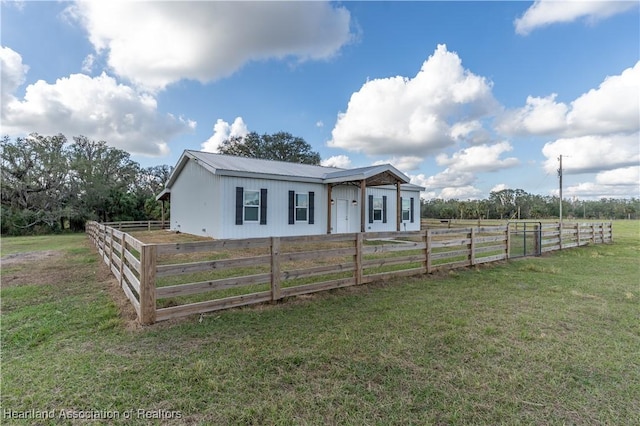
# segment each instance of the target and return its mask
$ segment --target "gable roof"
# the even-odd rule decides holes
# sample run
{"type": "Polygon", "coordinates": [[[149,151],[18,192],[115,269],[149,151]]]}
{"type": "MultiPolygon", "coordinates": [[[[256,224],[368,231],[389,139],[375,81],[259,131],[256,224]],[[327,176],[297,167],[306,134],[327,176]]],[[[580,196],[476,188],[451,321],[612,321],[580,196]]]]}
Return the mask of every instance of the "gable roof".
{"type": "MultiPolygon", "coordinates": [[[[379,165],[352,169],[346,169],[270,160],[234,156],[191,150],[185,150],[171,174],[164,190],[158,197],[165,196],[188,161],[194,161],[213,174],[240,177],[247,177],[331,184],[367,180],[367,186],[376,186],[394,184],[398,182],[408,187],[409,178],[390,164],[379,165]]],[[[415,189],[415,185],[411,185],[411,189],[415,189]]]]}

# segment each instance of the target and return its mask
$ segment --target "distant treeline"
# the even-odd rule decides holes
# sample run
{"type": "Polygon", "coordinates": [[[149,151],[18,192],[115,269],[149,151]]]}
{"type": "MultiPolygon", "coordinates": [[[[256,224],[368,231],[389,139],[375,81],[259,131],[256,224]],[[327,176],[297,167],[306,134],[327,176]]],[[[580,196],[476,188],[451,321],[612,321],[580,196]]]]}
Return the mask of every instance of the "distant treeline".
{"type": "Polygon", "coordinates": [[[172,170],[166,165],[144,168],[131,159],[127,152],[109,146],[103,141],[94,141],[82,136],[74,137],[70,143],[64,135],[46,136],[32,134],[25,138],[17,138],[13,141],[6,135],[1,142],[2,175],[1,188],[1,234],[6,235],[23,235],[62,232],[66,230],[82,231],[87,220],[105,221],[156,220],[161,218],[161,207],[154,196],[161,191],[172,170]]]}
{"type": "MultiPolygon", "coordinates": [[[[560,206],[559,197],[534,195],[519,189],[507,189],[491,193],[488,199],[463,201],[454,199],[450,200],[437,199],[421,200],[421,214],[422,218],[481,219],[527,219],[560,218],[560,206]]],[[[640,198],[624,199],[603,198],[599,200],[563,200],[562,207],[563,218],[607,220],[616,219],[638,219],[640,215],[640,198]]]]}
{"type": "MultiPolygon", "coordinates": [[[[12,140],[6,135],[0,142],[2,167],[1,196],[1,234],[6,235],[24,235],[83,230],[87,220],[107,221],[156,220],[161,219],[161,205],[154,198],[164,187],[172,168],[166,165],[144,168],[131,159],[127,152],[109,146],[103,141],[93,141],[84,136],[73,137],[73,141],[68,141],[64,135],[46,136],[31,133],[29,137],[12,140]]],[[[430,218],[491,219],[521,218],[526,219],[551,218],[560,216],[558,198],[529,194],[519,189],[507,190],[491,193],[489,199],[467,201],[434,199],[421,201],[421,216],[430,218]]],[[[639,218],[640,200],[634,199],[605,199],[594,201],[563,201],[563,217],[593,219],[610,219],[639,218]]]]}

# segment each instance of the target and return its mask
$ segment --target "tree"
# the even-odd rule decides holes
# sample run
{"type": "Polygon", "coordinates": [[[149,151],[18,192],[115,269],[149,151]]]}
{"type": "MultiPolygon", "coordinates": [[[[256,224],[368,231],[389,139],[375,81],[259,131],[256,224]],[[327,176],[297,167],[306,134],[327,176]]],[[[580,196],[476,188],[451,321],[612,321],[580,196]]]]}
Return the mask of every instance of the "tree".
{"type": "Polygon", "coordinates": [[[47,232],[64,227],[64,219],[71,214],[67,204],[70,194],[68,189],[69,167],[67,141],[63,135],[51,136],[42,136],[34,133],[25,138],[18,138],[13,142],[6,136],[0,141],[2,165],[2,232],[16,234],[39,232],[38,229],[47,232]]]}
{"type": "Polygon", "coordinates": [[[283,161],[306,164],[320,165],[320,154],[312,150],[312,147],[302,138],[293,136],[289,133],[285,132],[279,132],[272,135],[263,134],[259,136],[256,132],[252,132],[243,137],[233,137],[224,141],[219,149],[219,153],[247,157],[283,161]]]}
{"type": "Polygon", "coordinates": [[[136,203],[126,199],[134,189],[139,170],[139,165],[131,159],[127,152],[106,145],[104,141],[97,142],[82,136],[74,137],[74,143],[71,148],[72,154],[71,166],[73,171],[71,181],[73,193],[77,196],[73,202],[77,213],[76,220],[83,222],[87,219],[95,219],[103,221],[136,217],[136,203]]]}

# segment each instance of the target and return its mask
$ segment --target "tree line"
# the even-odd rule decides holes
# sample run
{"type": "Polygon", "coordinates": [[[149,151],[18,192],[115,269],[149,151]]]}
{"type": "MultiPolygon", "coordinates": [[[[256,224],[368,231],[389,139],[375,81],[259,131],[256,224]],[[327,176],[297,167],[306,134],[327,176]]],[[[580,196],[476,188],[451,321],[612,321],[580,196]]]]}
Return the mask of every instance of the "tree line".
{"type": "MultiPolygon", "coordinates": [[[[560,218],[560,206],[559,197],[553,196],[542,196],[528,193],[521,189],[506,189],[499,191],[491,192],[489,198],[480,200],[469,200],[463,201],[455,199],[446,200],[438,199],[421,200],[421,216],[425,218],[458,219],[532,219],[560,218]]],[[[564,199],[562,203],[562,218],[591,220],[632,219],[638,219],[640,215],[640,199],[635,198],[625,199],[603,198],[599,200],[570,200],[564,199]]]]}
{"type": "MultiPolygon", "coordinates": [[[[142,167],[125,151],[109,146],[103,141],[95,141],[83,136],[75,136],[70,142],[64,135],[46,136],[32,134],[12,140],[5,135],[0,142],[1,154],[1,234],[6,235],[24,235],[83,230],[86,222],[90,220],[102,221],[159,220],[162,216],[160,203],[154,197],[161,192],[172,171],[172,166],[142,167]]],[[[553,218],[559,216],[559,198],[529,194],[521,189],[491,192],[489,199],[468,201],[435,199],[421,201],[421,216],[425,218],[496,219],[520,218],[525,219],[553,218]]],[[[279,132],[272,135],[259,135],[253,132],[243,138],[232,138],[224,142],[220,148],[220,153],[310,164],[320,164],[320,156],[307,142],[286,132],[279,132]]],[[[568,218],[607,219],[638,218],[640,211],[640,200],[634,199],[603,199],[596,201],[563,201],[563,215],[568,218]]]]}
{"type": "Polygon", "coordinates": [[[87,220],[107,221],[156,220],[161,218],[161,208],[155,197],[163,188],[171,172],[171,167],[164,165],[144,168],[130,158],[128,152],[108,146],[105,141],[93,141],[84,136],[73,137],[72,143],[63,135],[47,136],[32,134],[24,138],[19,137],[12,141],[8,136],[3,136],[1,143],[2,178],[1,185],[1,231],[3,235],[21,235],[60,232],[64,230],[82,231],[87,220]]]}

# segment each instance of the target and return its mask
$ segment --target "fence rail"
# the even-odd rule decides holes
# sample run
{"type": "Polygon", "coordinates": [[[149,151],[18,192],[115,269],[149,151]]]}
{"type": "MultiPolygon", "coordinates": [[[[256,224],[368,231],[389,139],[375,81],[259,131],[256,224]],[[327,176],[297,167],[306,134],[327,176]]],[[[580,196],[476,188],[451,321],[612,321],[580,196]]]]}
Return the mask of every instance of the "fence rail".
{"type": "MultiPolygon", "coordinates": [[[[147,324],[178,317],[253,304],[280,300],[284,298],[404,276],[410,276],[504,260],[511,258],[513,225],[428,229],[422,231],[339,234],[296,237],[277,237],[180,243],[146,244],[108,224],[88,222],[87,233],[134,307],[141,323],[147,324]]],[[[612,223],[595,223],[551,224],[541,223],[535,242],[542,252],[597,243],[612,242],[612,223]]],[[[128,227],[126,222],[117,222],[121,229],[147,229],[139,225],[128,227]]]]}

